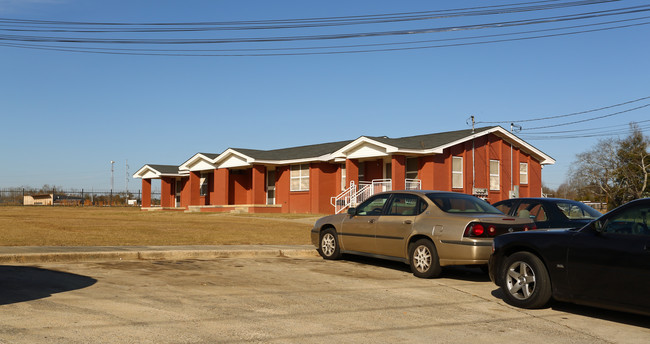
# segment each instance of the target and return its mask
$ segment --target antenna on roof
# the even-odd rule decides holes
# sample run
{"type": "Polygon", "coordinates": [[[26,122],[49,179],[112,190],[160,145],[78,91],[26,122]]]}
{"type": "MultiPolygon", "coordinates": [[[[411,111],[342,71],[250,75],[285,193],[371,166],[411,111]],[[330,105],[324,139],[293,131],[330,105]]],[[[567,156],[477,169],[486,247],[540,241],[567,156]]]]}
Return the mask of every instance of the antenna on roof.
{"type": "Polygon", "coordinates": [[[473,134],[475,129],[474,126],[475,128],[475,118],[472,114],[466,121],[466,124],[469,125],[471,124],[469,123],[471,120],[472,132],[473,134]]]}
{"type": "Polygon", "coordinates": [[[514,124],[515,123],[511,123],[511,133],[518,132],[520,132],[522,130],[522,126],[514,124]]]}

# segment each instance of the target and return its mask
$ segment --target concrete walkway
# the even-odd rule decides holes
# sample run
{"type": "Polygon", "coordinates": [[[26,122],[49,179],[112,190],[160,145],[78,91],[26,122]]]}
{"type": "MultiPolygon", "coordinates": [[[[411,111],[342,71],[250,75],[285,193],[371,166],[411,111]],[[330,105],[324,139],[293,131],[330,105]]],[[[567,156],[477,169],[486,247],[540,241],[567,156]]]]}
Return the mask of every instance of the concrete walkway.
{"type": "Polygon", "coordinates": [[[9,263],[67,262],[78,262],[108,260],[173,260],[196,259],[233,258],[273,257],[314,257],[319,256],[314,246],[308,245],[291,246],[287,245],[192,245],[190,246],[113,246],[79,247],[35,246],[0,246],[0,263],[4,264],[9,263]]]}

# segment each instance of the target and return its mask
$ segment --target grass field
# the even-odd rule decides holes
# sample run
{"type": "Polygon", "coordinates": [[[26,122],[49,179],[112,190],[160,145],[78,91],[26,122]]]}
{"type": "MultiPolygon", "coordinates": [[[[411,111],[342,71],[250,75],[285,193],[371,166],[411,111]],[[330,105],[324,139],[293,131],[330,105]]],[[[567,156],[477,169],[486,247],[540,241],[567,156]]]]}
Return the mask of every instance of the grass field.
{"type": "Polygon", "coordinates": [[[189,213],[170,211],[142,211],[138,208],[96,207],[9,206],[0,208],[0,246],[98,246],[181,245],[275,244],[292,245],[310,244],[310,229],[318,216],[298,214],[239,214],[189,213]]]}

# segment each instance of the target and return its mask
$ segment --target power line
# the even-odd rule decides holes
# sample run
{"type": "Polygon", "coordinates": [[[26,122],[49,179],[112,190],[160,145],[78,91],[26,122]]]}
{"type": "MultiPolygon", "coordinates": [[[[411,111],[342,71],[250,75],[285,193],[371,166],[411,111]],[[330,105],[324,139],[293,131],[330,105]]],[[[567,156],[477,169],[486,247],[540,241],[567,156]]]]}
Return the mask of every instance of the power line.
{"type": "MultiPolygon", "coordinates": [[[[340,51],[310,52],[302,53],[269,53],[247,54],[189,54],[183,52],[200,51],[231,51],[227,49],[221,50],[166,50],[144,49],[127,49],[84,47],[77,47],[73,48],[60,46],[34,45],[15,43],[0,43],[1,46],[32,49],[101,54],[133,55],[146,56],[170,56],[213,57],[218,56],[225,57],[229,56],[233,57],[248,56],[288,56],[363,53],[426,49],[488,44],[535,39],[555,37],[611,30],[641,26],[650,24],[650,22],[643,22],[639,23],[615,26],[597,29],[583,30],[554,34],[550,34],[516,38],[463,43],[455,43],[401,48],[367,49],[340,51]],[[172,51],[176,53],[156,53],[150,51],[172,51]]],[[[513,33],[497,35],[492,35],[468,37],[453,39],[448,40],[459,40],[520,34],[534,32],[540,32],[554,30],[563,30],[571,27],[559,28],[513,33]]],[[[232,49],[232,51],[246,51],[277,50],[284,51],[294,49],[316,49],[320,47],[309,47],[307,48],[285,48],[263,49],[232,49]]],[[[623,22],[650,18],[650,17],[643,17],[616,21],[614,22],[623,22]]],[[[377,45],[413,44],[421,41],[415,42],[387,43],[377,45]]],[[[348,47],[365,46],[363,45],[349,46],[321,47],[319,48],[344,48],[348,47]]],[[[572,27],[583,27],[606,24],[608,23],[598,23],[594,24],[588,24],[572,27]]],[[[431,40],[434,41],[446,41],[444,40],[431,40]]]]}
{"type": "Polygon", "coordinates": [[[650,103],[644,105],[629,109],[617,112],[604,115],[586,119],[577,121],[563,123],[559,124],[543,126],[536,127],[530,128],[525,128],[522,130],[532,130],[548,128],[563,126],[591,121],[604,118],[610,117],[637,110],[648,107],[650,106],[650,103]]]}
{"type": "Polygon", "coordinates": [[[556,3],[560,0],[547,0],[520,3],[441,10],[348,16],[290,19],[243,21],[209,22],[146,23],[90,22],[56,21],[0,18],[0,24],[11,24],[18,30],[30,31],[29,28],[40,28],[37,30],[48,30],[64,32],[162,32],[214,30],[243,30],[278,29],[369,24],[419,20],[426,20],[470,16],[505,14],[556,9],[600,4],[621,1],[619,0],[582,0],[556,3]],[[81,27],[83,29],[73,29],[61,28],[66,26],[81,27]],[[121,29],[125,27],[141,27],[133,29],[121,29]],[[98,26],[107,27],[98,29],[89,29],[98,26]],[[164,27],[159,31],[155,31],[158,27],[164,27]],[[151,26],[155,29],[145,29],[151,26]]]}
{"type": "Polygon", "coordinates": [[[356,33],[323,34],[314,35],[276,36],[256,37],[214,38],[170,39],[135,38],[95,38],[17,35],[0,35],[0,40],[7,41],[30,42],[105,44],[163,44],[167,45],[188,44],[209,44],[244,43],[289,42],[323,40],[337,40],[355,38],[361,38],[395,36],[473,30],[489,28],[498,28],[513,27],[525,25],[544,24],[598,18],[608,16],[642,13],[650,11],[650,5],[644,5],[624,8],[583,13],[530,19],[466,25],[428,28],[420,29],[410,29],[356,33]]]}
{"type": "MultiPolygon", "coordinates": [[[[557,115],[544,117],[531,119],[514,120],[500,121],[481,121],[475,123],[479,124],[490,124],[513,123],[521,123],[539,121],[551,119],[562,118],[574,116],[599,111],[638,102],[643,100],[650,99],[650,95],[646,97],[644,97],[612,105],[594,109],[583,111],[566,114],[561,115],[557,115]]],[[[535,128],[529,128],[526,130],[530,130],[535,128]]]]}

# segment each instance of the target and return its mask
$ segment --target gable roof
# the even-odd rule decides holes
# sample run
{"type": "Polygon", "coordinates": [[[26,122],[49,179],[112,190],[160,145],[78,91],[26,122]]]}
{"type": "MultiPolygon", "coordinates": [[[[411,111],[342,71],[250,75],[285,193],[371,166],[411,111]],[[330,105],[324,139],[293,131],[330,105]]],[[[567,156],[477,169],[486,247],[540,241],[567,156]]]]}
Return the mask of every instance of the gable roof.
{"type": "MultiPolygon", "coordinates": [[[[392,154],[410,154],[414,155],[435,154],[440,154],[447,148],[489,134],[493,134],[518,147],[538,160],[543,164],[554,164],[556,160],[499,126],[477,128],[396,138],[390,138],[386,136],[362,136],[357,139],[270,150],[261,150],[241,148],[229,148],[220,154],[210,153],[197,153],[180,166],[164,165],[144,165],[151,168],[156,175],[181,175],[179,171],[202,170],[224,167],[233,168],[250,166],[255,163],[262,164],[278,164],[300,163],[314,161],[341,161],[349,157],[355,158],[360,157],[366,158],[386,156],[392,154]]],[[[139,170],[133,177],[142,177],[139,170]]]]}
{"type": "Polygon", "coordinates": [[[179,166],[173,165],[167,165],[147,164],[134,173],[133,178],[159,178],[162,176],[180,176],[179,170],[179,166]]]}

